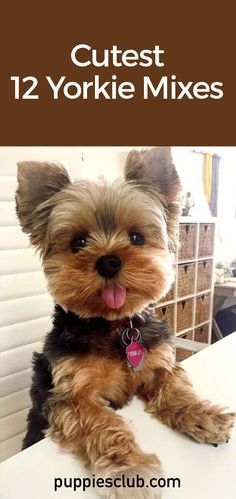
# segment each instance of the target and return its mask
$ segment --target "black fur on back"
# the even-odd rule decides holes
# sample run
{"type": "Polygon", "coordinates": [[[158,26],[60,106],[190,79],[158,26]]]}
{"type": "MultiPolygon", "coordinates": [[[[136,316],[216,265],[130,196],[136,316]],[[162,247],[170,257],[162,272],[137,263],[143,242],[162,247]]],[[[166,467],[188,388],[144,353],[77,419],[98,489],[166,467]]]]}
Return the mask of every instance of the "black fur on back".
{"type": "Polygon", "coordinates": [[[43,438],[44,438],[43,430],[47,429],[48,424],[43,409],[46,401],[49,395],[49,391],[52,387],[52,379],[50,366],[46,357],[41,353],[34,352],[32,361],[33,367],[33,373],[30,394],[32,405],[27,419],[28,423],[27,433],[24,439],[22,448],[24,449],[32,445],[43,438]]]}

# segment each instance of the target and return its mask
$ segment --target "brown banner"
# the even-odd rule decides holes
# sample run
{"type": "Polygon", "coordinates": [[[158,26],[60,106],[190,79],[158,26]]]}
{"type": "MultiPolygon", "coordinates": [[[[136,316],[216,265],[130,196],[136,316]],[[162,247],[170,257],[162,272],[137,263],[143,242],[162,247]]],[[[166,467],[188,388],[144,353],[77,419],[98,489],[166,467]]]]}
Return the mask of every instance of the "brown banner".
{"type": "MultiPolygon", "coordinates": [[[[112,1],[90,2],[72,1],[62,2],[55,1],[35,3],[22,0],[17,3],[7,2],[1,16],[0,46],[2,51],[0,83],[1,127],[0,145],[167,145],[235,145],[235,128],[231,124],[235,109],[234,43],[235,35],[235,17],[229,7],[230,2],[226,2],[219,8],[215,2],[161,2],[157,1],[135,2],[112,1]],[[123,52],[130,49],[137,52],[138,62],[145,62],[139,54],[143,50],[153,51],[157,45],[164,53],[156,54],[156,63],[146,67],[138,64],[132,67],[119,66],[121,53],[115,63],[111,58],[109,67],[96,67],[91,64],[85,67],[79,67],[71,61],[71,51],[77,44],[86,44],[97,51],[98,60],[102,61],[104,48],[110,50],[115,46],[123,52]],[[124,82],[131,82],[135,88],[134,97],[126,99],[118,94],[129,95],[128,87],[118,87],[124,82]],[[47,78],[55,85],[65,76],[58,92],[58,99],[53,98],[54,94],[47,78]],[[92,83],[87,88],[87,100],[83,82],[92,83]],[[148,99],[144,99],[144,80],[148,94],[148,99]],[[107,81],[106,92],[98,89],[107,81]],[[70,98],[74,91],[76,98],[70,98]],[[99,98],[94,99],[97,91],[99,98]],[[111,98],[112,92],[117,98],[111,98]]],[[[92,50],[81,49],[77,54],[83,63],[90,59],[92,50]]],[[[135,52],[126,55],[128,62],[137,62],[135,52]]]]}

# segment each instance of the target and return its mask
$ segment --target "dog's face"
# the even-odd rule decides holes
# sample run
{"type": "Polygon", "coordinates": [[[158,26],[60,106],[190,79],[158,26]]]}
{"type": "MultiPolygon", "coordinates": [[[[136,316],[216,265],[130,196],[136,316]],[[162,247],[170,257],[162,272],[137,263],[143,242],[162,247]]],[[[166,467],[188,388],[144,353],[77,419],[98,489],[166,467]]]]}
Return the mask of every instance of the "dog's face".
{"type": "Polygon", "coordinates": [[[125,170],[126,179],[109,185],[105,182],[95,183],[83,180],[71,183],[66,171],[57,165],[27,162],[19,164],[18,171],[17,211],[23,230],[30,234],[31,243],[40,249],[50,292],[54,298],[64,309],[72,311],[86,318],[98,316],[111,320],[130,316],[140,311],[151,301],[159,300],[168,290],[173,281],[172,256],[175,243],[178,219],[180,182],[171,161],[170,148],[154,148],[141,152],[133,151],[128,158],[125,170]]]}

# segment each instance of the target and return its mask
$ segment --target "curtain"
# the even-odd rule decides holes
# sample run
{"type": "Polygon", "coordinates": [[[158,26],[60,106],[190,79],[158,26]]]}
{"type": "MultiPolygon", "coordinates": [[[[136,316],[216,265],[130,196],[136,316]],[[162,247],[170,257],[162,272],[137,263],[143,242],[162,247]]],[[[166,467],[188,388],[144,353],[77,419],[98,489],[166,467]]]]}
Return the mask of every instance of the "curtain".
{"type": "Polygon", "coordinates": [[[218,155],[214,154],[212,158],[212,185],[211,198],[210,205],[212,213],[213,216],[217,216],[218,199],[219,179],[219,172],[220,158],[218,155]]]}
{"type": "Polygon", "coordinates": [[[204,189],[207,200],[211,209],[212,216],[217,216],[218,195],[219,181],[219,172],[220,158],[218,155],[209,153],[204,153],[204,164],[203,175],[204,189]]]}
{"type": "Polygon", "coordinates": [[[204,153],[204,168],[203,172],[204,184],[204,189],[207,200],[210,206],[211,198],[212,176],[212,154],[210,153],[204,153]]]}

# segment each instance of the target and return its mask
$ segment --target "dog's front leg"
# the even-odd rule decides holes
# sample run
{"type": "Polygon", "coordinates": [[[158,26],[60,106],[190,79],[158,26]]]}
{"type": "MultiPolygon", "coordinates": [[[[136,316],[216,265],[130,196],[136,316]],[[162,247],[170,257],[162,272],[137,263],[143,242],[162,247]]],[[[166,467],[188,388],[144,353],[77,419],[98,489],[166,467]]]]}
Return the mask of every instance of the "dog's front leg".
{"type": "Polygon", "coordinates": [[[110,366],[104,360],[97,363],[94,358],[90,365],[87,358],[84,366],[78,365],[69,359],[57,365],[53,372],[54,376],[54,388],[45,408],[48,415],[49,427],[48,434],[65,449],[84,459],[89,465],[91,470],[97,478],[110,479],[109,483],[113,485],[115,478],[117,486],[99,488],[98,492],[109,499],[144,498],[150,499],[159,498],[161,489],[148,487],[151,478],[159,478],[162,474],[160,460],[154,455],[143,453],[135,441],[134,437],[122,417],[106,406],[106,402],[110,396],[116,392],[117,398],[121,392],[114,383],[115,372],[112,378],[106,376],[110,366]],[[145,487],[137,489],[121,486],[122,474],[125,479],[135,479],[138,474],[145,482],[145,487]]]}
{"type": "Polygon", "coordinates": [[[230,412],[225,412],[223,408],[208,401],[201,400],[197,395],[194,390],[191,383],[182,367],[174,363],[166,368],[161,366],[155,370],[152,379],[145,383],[139,391],[139,393],[146,403],[146,410],[155,416],[164,423],[171,427],[187,434],[198,442],[217,443],[227,442],[230,436],[230,431],[233,425],[235,414],[230,412]]]}

